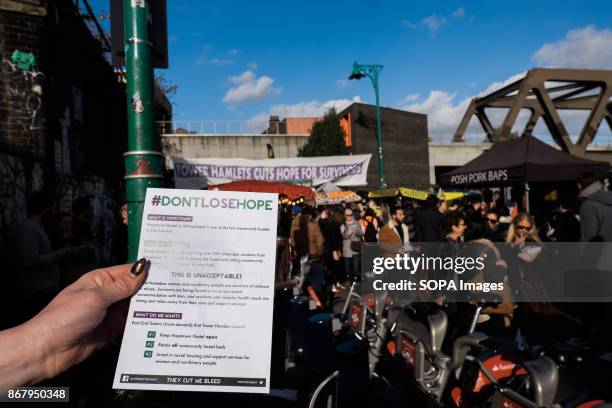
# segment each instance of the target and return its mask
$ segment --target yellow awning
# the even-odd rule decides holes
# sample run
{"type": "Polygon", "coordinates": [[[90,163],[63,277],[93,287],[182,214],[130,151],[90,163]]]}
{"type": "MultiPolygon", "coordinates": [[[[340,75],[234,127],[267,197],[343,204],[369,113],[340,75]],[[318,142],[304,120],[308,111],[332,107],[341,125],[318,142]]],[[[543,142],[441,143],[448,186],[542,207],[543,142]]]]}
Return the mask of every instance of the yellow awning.
{"type": "Polygon", "coordinates": [[[383,189],[371,191],[368,193],[368,197],[371,198],[379,198],[392,197],[398,194],[399,190],[398,188],[390,188],[388,189],[383,189]]]}

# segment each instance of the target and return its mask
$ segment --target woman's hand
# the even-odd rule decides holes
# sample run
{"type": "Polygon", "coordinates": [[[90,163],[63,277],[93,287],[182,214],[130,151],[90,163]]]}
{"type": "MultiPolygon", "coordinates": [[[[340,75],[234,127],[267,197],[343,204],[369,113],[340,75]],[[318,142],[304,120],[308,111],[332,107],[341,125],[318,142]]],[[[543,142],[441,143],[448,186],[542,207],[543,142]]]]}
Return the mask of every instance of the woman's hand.
{"type": "Polygon", "coordinates": [[[52,377],[79,363],[98,350],[104,347],[121,334],[124,329],[130,297],[136,293],[146,279],[146,261],[142,259],[133,265],[123,265],[100,269],[89,272],[59,293],[42,311],[29,321],[20,326],[0,333],[0,370],[4,372],[0,382],[0,389],[30,384],[52,377]]]}

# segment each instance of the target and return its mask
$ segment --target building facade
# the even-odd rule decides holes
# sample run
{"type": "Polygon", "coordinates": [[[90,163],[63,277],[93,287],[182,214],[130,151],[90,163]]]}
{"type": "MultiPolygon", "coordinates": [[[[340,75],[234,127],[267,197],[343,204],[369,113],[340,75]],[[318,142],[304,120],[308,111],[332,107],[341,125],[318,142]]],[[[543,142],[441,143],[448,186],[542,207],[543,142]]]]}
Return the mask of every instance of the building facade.
{"type": "MultiPolygon", "coordinates": [[[[389,187],[401,187],[428,188],[430,184],[429,153],[429,144],[427,124],[427,115],[388,108],[381,108],[381,127],[385,181],[389,187]]],[[[376,118],[376,106],[359,103],[354,103],[339,113],[342,125],[346,134],[346,142],[352,154],[372,154],[367,177],[367,189],[374,189],[380,187],[376,118]]]]}

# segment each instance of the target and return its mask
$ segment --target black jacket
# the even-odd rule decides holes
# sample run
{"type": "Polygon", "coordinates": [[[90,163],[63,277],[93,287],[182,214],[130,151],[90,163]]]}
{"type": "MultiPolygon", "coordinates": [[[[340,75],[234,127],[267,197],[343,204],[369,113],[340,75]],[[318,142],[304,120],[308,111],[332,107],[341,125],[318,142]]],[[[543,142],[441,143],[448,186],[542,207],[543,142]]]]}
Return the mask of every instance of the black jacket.
{"type": "Polygon", "coordinates": [[[416,222],[418,229],[418,241],[423,242],[440,242],[442,238],[442,233],[441,231],[443,216],[435,207],[431,207],[425,209],[419,213],[416,218],[416,222]]]}

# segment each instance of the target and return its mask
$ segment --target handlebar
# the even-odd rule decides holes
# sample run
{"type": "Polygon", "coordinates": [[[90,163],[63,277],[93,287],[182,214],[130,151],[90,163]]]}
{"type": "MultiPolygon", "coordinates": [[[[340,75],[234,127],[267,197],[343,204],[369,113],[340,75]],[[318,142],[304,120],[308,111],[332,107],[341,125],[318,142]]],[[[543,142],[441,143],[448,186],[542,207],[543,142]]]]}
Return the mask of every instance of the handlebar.
{"type": "Polygon", "coordinates": [[[468,335],[457,338],[453,344],[452,358],[447,365],[447,369],[454,370],[462,366],[465,360],[470,347],[480,347],[482,343],[488,339],[488,336],[486,334],[479,332],[475,332],[468,335]]]}

